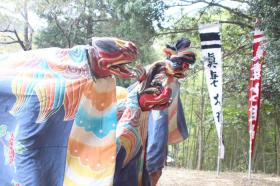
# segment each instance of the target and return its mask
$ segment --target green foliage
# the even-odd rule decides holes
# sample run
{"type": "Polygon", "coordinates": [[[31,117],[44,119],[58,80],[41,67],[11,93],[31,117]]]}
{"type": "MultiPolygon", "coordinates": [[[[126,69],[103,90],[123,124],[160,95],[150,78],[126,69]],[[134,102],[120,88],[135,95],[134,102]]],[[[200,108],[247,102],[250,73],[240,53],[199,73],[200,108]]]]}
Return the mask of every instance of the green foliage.
{"type": "Polygon", "coordinates": [[[252,0],[250,8],[250,11],[253,15],[261,20],[260,28],[265,32],[266,40],[264,44],[267,54],[266,59],[266,63],[263,69],[263,96],[273,104],[280,106],[280,99],[279,101],[280,93],[280,62],[279,64],[280,58],[279,52],[280,50],[280,18],[279,20],[280,14],[280,2],[277,0],[263,1],[265,0],[252,0]]]}
{"type": "Polygon", "coordinates": [[[85,44],[89,38],[101,36],[112,36],[134,41],[140,49],[141,54],[146,54],[141,56],[142,61],[151,61],[150,55],[147,55],[146,48],[150,48],[151,44],[151,38],[154,36],[155,32],[154,24],[158,23],[162,20],[162,16],[164,8],[162,1],[158,0],[155,1],[149,0],[126,1],[114,0],[103,1],[105,0],[90,1],[55,0],[51,1],[41,1],[36,8],[38,14],[48,22],[48,26],[37,35],[36,44],[40,47],[58,46],[61,47],[71,47],[77,44],[85,44]]]}
{"type": "MultiPolygon", "coordinates": [[[[47,27],[40,31],[35,39],[35,43],[39,48],[44,47],[71,47],[78,44],[87,44],[89,39],[92,37],[109,36],[118,37],[135,42],[139,50],[139,59],[138,63],[147,64],[152,62],[156,59],[153,53],[152,43],[152,39],[156,33],[155,28],[163,19],[164,3],[160,0],[131,0],[127,1],[117,0],[92,0],[88,1],[58,0],[47,1],[41,0],[35,8],[38,15],[47,21],[47,27]]],[[[118,85],[127,86],[131,83],[131,81],[118,80],[118,85]]]]}
{"type": "Polygon", "coordinates": [[[47,1],[41,0],[35,8],[36,11],[39,16],[47,21],[47,27],[45,28],[37,35],[35,43],[40,47],[58,46],[59,47],[71,47],[78,44],[88,44],[88,39],[94,36],[105,36],[108,32],[103,35],[102,30],[109,30],[105,27],[108,22],[108,17],[105,5],[100,0],[96,1],[85,1],[59,0],[47,1]]]}
{"type": "Polygon", "coordinates": [[[146,42],[149,42],[149,40],[155,33],[154,24],[159,24],[163,20],[163,16],[164,6],[163,2],[159,0],[153,1],[155,0],[131,0],[127,1],[117,0],[110,0],[109,3],[111,5],[113,10],[116,10],[114,19],[120,22],[120,26],[118,28],[118,33],[122,33],[124,37],[135,41],[136,43],[141,45],[146,42]]]}

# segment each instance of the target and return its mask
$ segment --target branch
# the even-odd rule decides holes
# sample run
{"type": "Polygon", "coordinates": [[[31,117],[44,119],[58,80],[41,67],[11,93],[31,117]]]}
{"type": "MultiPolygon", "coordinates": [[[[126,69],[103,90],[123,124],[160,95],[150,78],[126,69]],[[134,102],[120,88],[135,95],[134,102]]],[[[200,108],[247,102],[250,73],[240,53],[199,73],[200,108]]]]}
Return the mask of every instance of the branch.
{"type": "Polygon", "coordinates": [[[176,4],[172,5],[167,5],[164,7],[168,8],[179,7],[184,7],[192,5],[193,4],[176,4]]]}
{"type": "Polygon", "coordinates": [[[9,42],[0,42],[0,44],[5,45],[17,43],[19,43],[19,41],[11,41],[9,42]]]}
{"type": "Polygon", "coordinates": [[[7,28],[8,29],[0,30],[0,32],[5,33],[5,32],[10,33],[14,33],[14,30],[11,30],[7,28]]]}
{"type": "MultiPolygon", "coordinates": [[[[209,2],[205,0],[198,0],[194,1],[184,0],[179,0],[186,3],[189,3],[184,5],[183,4],[179,6],[188,6],[198,3],[204,3],[208,5],[209,6],[214,6],[222,8],[232,13],[241,17],[246,18],[250,20],[254,19],[253,18],[243,13],[237,9],[233,9],[231,8],[218,3],[217,3],[213,0],[210,2],[209,2]]],[[[240,2],[240,0],[239,1],[237,0],[236,2],[240,2]]]]}
{"type": "Polygon", "coordinates": [[[231,52],[227,53],[224,54],[222,58],[224,60],[232,56],[233,55],[234,55],[240,51],[242,50],[243,51],[245,49],[247,49],[251,47],[251,45],[247,44],[243,45],[242,45],[238,47],[238,48],[231,52]]]}
{"type": "Polygon", "coordinates": [[[172,31],[164,32],[156,34],[155,36],[165,35],[174,34],[183,33],[197,31],[198,30],[197,26],[196,28],[192,28],[186,29],[182,28],[184,29],[175,29],[172,31]]]}
{"type": "Polygon", "coordinates": [[[225,21],[221,20],[223,21],[219,21],[220,23],[231,24],[237,25],[241,27],[246,27],[251,29],[255,28],[253,26],[242,22],[234,21],[225,21]]]}
{"type": "Polygon", "coordinates": [[[250,4],[250,2],[246,0],[231,0],[236,2],[243,3],[250,4]]]}
{"type": "Polygon", "coordinates": [[[201,112],[197,111],[194,112],[197,118],[199,118],[199,120],[203,119],[201,117],[201,112]]]}
{"type": "Polygon", "coordinates": [[[10,36],[6,36],[13,40],[15,41],[5,42],[1,42],[1,44],[8,44],[19,43],[22,49],[25,50],[26,50],[26,46],[25,48],[24,43],[20,38],[16,30],[14,29],[15,30],[11,30],[7,28],[8,29],[0,30],[0,32],[7,33],[11,33],[15,35],[16,39],[15,39],[10,36]]]}
{"type": "Polygon", "coordinates": [[[16,30],[14,30],[14,33],[16,37],[18,42],[23,50],[26,51],[27,50],[24,44],[24,43],[20,38],[16,30]]]}
{"type": "Polygon", "coordinates": [[[8,38],[13,41],[16,41],[16,39],[11,36],[7,35],[8,36],[2,36],[8,38]]]}
{"type": "Polygon", "coordinates": [[[208,8],[210,8],[210,6],[208,6],[204,8],[200,13],[199,18],[195,21],[198,23],[208,8]]]}
{"type": "Polygon", "coordinates": [[[227,10],[232,13],[244,18],[246,18],[250,20],[253,20],[253,18],[239,11],[237,10],[239,9],[232,9],[230,8],[217,3],[209,3],[209,6],[215,6],[220,7],[226,10],[227,10]]]}
{"type": "Polygon", "coordinates": [[[56,25],[60,31],[61,31],[63,36],[64,36],[68,43],[68,47],[70,44],[69,39],[69,35],[67,35],[67,34],[61,26],[59,22],[56,14],[55,13],[53,14],[56,25]]]}
{"type": "Polygon", "coordinates": [[[173,7],[175,7],[182,6],[180,7],[185,6],[190,6],[194,4],[200,3],[200,1],[187,1],[181,0],[182,2],[187,3],[189,4],[177,4],[169,5],[165,6],[168,8],[173,7]]]}
{"type": "Polygon", "coordinates": [[[108,19],[98,19],[94,20],[91,21],[95,22],[105,22],[110,20],[108,19]]]}
{"type": "MultiPolygon", "coordinates": [[[[192,27],[194,28],[186,28],[176,29],[169,31],[156,34],[155,36],[165,35],[174,34],[183,33],[196,31],[199,29],[196,27],[192,27]]],[[[232,24],[237,25],[241,27],[246,27],[252,29],[253,29],[253,26],[249,25],[245,23],[234,21],[228,21],[224,20],[226,21],[219,21],[220,23],[225,24],[232,24]]]]}

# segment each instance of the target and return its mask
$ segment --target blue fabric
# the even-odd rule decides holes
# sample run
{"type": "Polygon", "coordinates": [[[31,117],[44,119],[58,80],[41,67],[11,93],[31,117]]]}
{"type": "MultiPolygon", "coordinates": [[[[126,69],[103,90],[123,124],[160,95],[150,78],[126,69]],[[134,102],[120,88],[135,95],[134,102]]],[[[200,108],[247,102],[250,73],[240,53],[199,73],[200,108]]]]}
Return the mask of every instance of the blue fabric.
{"type": "Polygon", "coordinates": [[[189,135],[186,121],[184,112],[180,96],[178,102],[177,118],[177,123],[178,121],[177,125],[179,130],[181,134],[183,139],[189,138],[188,137],[189,135]]]}
{"type": "Polygon", "coordinates": [[[137,186],[138,184],[138,173],[137,164],[139,160],[141,155],[142,149],[140,149],[136,155],[126,166],[122,168],[126,152],[124,148],[122,146],[118,152],[116,160],[116,165],[113,183],[114,186],[137,186]]]}
{"type": "Polygon", "coordinates": [[[162,111],[152,110],[149,115],[148,135],[147,146],[147,154],[146,158],[147,168],[148,172],[151,173],[163,168],[167,152],[168,129],[168,115],[166,111],[167,110],[162,111]]]}
{"type": "Polygon", "coordinates": [[[3,89],[5,93],[0,94],[0,101],[1,105],[0,110],[0,126],[2,130],[0,137],[1,142],[0,147],[0,181],[1,185],[13,185],[19,182],[21,186],[39,186],[62,185],[63,183],[65,161],[68,137],[69,136],[73,121],[63,121],[64,111],[62,106],[57,113],[52,116],[44,123],[35,123],[39,109],[37,96],[31,96],[28,103],[14,117],[8,112],[15,101],[15,97],[10,95],[10,91],[1,81],[1,90],[3,89]],[[9,143],[12,139],[11,135],[14,136],[13,145],[16,154],[14,161],[10,163],[8,159],[9,143]],[[22,152],[18,148],[18,153],[15,145],[16,143],[21,144],[22,152]],[[8,126],[5,130],[3,126],[8,126]]]}
{"type": "MultiPolygon", "coordinates": [[[[159,170],[163,168],[164,166],[167,154],[168,136],[168,115],[166,110],[158,111],[154,110],[150,112],[149,117],[148,135],[147,148],[147,155],[146,157],[147,169],[149,173],[150,174],[159,170]]],[[[186,139],[188,136],[188,131],[185,118],[183,109],[180,97],[179,98],[178,102],[177,119],[177,126],[180,132],[183,139],[186,139]]]]}
{"type": "Polygon", "coordinates": [[[87,61],[85,47],[81,46],[67,50],[63,50],[56,48],[43,49],[0,56],[0,66],[2,71],[0,74],[0,186],[9,186],[13,185],[20,186],[59,186],[63,185],[64,173],[68,140],[69,135],[73,124],[73,119],[64,120],[65,112],[63,102],[65,98],[66,78],[61,75],[64,73],[50,68],[55,66],[56,62],[60,63],[64,60],[74,66],[82,63],[87,65],[87,61]],[[43,110],[45,105],[48,108],[47,113],[42,120],[38,120],[39,112],[43,110]],[[19,106],[15,112],[11,111],[16,102],[16,95],[19,106]],[[66,58],[69,53],[70,58],[66,58]],[[50,88],[45,88],[50,85],[50,88]]]}

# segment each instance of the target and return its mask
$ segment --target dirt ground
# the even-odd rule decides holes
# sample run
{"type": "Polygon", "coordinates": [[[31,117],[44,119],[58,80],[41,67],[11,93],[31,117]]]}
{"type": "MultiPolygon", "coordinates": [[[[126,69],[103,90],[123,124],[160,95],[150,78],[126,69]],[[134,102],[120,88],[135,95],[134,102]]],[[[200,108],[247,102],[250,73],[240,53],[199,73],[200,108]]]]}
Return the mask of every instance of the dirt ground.
{"type": "Polygon", "coordinates": [[[280,178],[279,176],[264,174],[251,174],[251,178],[250,180],[247,173],[225,172],[221,172],[219,176],[216,175],[216,172],[212,171],[200,171],[183,169],[167,167],[163,171],[162,177],[160,178],[158,186],[280,186],[280,178]]]}

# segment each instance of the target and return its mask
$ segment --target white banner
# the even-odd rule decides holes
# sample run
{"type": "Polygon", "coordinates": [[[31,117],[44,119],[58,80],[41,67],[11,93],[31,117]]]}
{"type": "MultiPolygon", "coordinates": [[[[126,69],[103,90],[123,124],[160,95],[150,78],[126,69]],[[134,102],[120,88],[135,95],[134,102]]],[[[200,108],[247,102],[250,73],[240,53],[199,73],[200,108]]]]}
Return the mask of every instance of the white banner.
{"type": "Polygon", "coordinates": [[[204,67],[209,95],[211,103],[214,119],[219,140],[220,156],[219,154],[220,159],[224,159],[224,149],[222,133],[222,123],[223,119],[222,110],[222,74],[223,76],[222,67],[222,62],[221,45],[220,34],[219,32],[220,28],[220,24],[216,23],[217,24],[209,24],[199,25],[199,34],[200,34],[202,54],[204,63],[204,67]]]}

